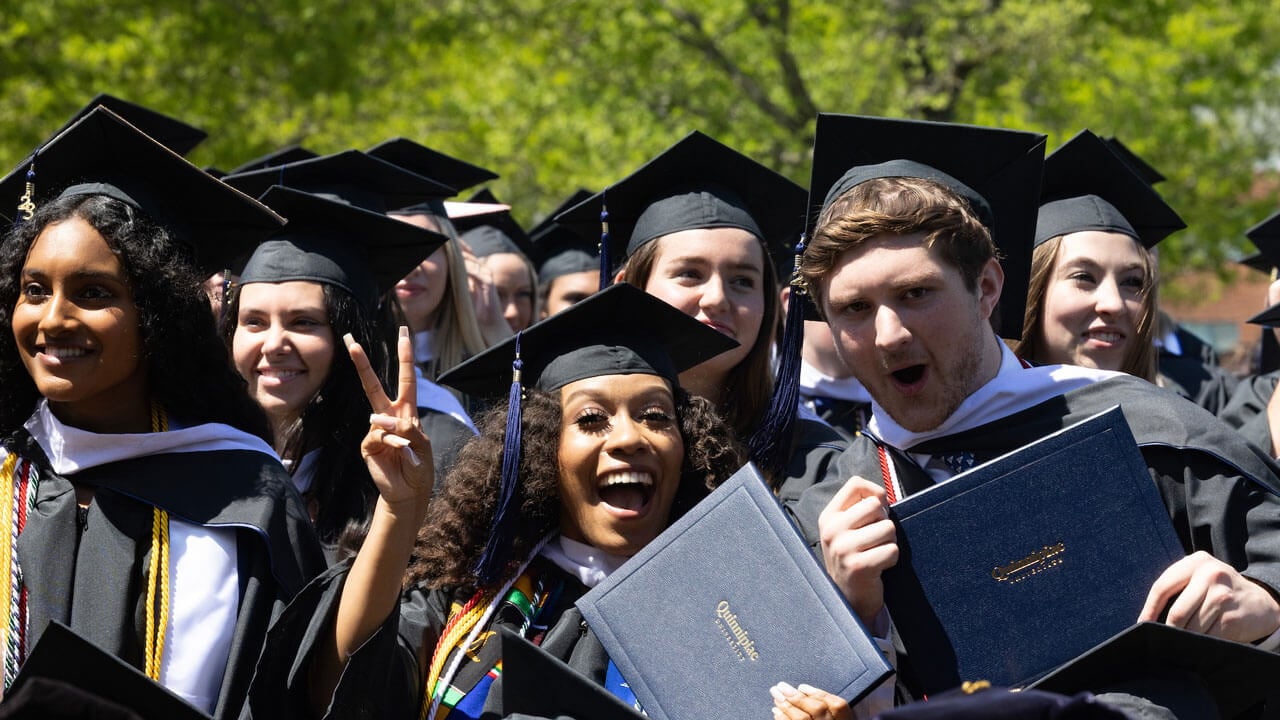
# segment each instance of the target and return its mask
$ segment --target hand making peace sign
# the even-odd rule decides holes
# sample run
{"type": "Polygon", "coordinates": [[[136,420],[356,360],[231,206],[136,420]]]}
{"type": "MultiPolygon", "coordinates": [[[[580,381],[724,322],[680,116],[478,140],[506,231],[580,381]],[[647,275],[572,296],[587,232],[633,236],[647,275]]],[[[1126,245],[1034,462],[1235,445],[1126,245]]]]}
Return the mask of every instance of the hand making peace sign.
{"type": "Polygon", "coordinates": [[[363,349],[349,334],[343,338],[373,411],[370,417],[370,429],[361,444],[361,453],[383,501],[394,507],[410,501],[425,503],[430,496],[434,480],[432,449],[429,438],[422,432],[417,411],[416,374],[408,328],[401,325],[397,342],[398,370],[397,395],[394,400],[388,398],[379,379],[363,349]]]}

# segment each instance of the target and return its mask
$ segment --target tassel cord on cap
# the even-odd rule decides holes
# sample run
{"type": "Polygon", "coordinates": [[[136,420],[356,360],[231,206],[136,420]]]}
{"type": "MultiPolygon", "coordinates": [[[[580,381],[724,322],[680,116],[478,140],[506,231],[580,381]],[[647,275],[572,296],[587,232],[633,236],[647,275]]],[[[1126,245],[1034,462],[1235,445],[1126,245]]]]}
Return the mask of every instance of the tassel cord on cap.
{"type": "Polygon", "coordinates": [[[799,378],[802,359],[801,352],[804,335],[804,310],[807,294],[799,272],[800,258],[806,246],[806,237],[802,235],[796,247],[792,273],[789,282],[790,294],[782,339],[778,349],[779,362],[772,401],[761,423],[748,441],[751,459],[766,477],[777,484],[788,459],[799,400],[799,378]]]}
{"type": "Polygon", "coordinates": [[[609,214],[604,190],[601,194],[601,211],[600,215],[601,227],[601,238],[598,250],[600,265],[599,290],[605,290],[611,283],[611,260],[609,246],[610,242],[609,223],[608,225],[609,214]]]}
{"type": "Polygon", "coordinates": [[[515,357],[512,364],[513,378],[509,393],[507,422],[505,431],[500,488],[488,539],[484,550],[478,561],[475,569],[482,585],[494,582],[504,569],[511,542],[513,518],[508,517],[512,514],[512,505],[518,489],[521,452],[522,379],[521,338],[522,333],[517,333],[515,340],[515,357]]]}

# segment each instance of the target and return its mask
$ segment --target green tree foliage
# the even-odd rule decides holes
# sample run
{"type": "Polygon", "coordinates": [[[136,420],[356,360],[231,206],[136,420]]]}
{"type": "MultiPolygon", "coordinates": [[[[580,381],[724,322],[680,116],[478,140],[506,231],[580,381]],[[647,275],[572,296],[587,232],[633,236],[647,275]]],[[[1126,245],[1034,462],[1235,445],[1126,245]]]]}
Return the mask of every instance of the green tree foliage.
{"type": "Polygon", "coordinates": [[[600,188],[696,127],[804,182],[807,177],[814,116],[818,110],[989,124],[1046,131],[1054,148],[1082,127],[1121,138],[1170,178],[1160,189],[1192,227],[1162,246],[1166,267],[1214,267],[1246,245],[1241,232],[1276,207],[1276,198],[1250,192],[1280,152],[1279,116],[1273,100],[1280,58],[1280,0],[1247,3],[1206,0],[837,0],[429,0],[418,2],[312,0],[147,0],[129,3],[92,0],[29,0],[0,11],[0,154],[11,167],[95,92],[107,91],[187,119],[212,133],[191,160],[225,168],[293,141],[324,153],[404,135],[500,171],[494,190],[525,220],[537,220],[576,187],[600,188]]]}

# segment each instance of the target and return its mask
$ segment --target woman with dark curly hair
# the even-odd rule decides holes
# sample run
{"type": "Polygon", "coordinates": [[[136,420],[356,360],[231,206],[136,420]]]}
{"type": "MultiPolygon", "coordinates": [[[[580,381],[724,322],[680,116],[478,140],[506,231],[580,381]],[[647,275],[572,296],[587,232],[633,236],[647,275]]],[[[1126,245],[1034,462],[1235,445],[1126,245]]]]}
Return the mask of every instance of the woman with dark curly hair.
{"type": "MultiPolygon", "coordinates": [[[[420,717],[478,717],[485,705],[493,712],[501,694],[489,691],[492,672],[500,659],[496,631],[503,626],[541,641],[542,647],[604,685],[609,660],[598,640],[584,626],[572,602],[660,533],[671,521],[742,465],[741,452],[708,402],[680,390],[677,373],[733,346],[734,342],[631,286],[619,285],[596,295],[465,362],[441,379],[466,392],[490,395],[518,357],[522,386],[513,385],[510,407],[495,408],[480,418],[481,435],[465,445],[453,470],[427,510],[401,600],[398,633],[393,618],[353,657],[329,706],[330,716],[420,717]],[[619,316],[632,319],[626,328],[617,328],[619,316]]],[[[275,646],[292,649],[323,642],[311,619],[331,614],[322,608],[278,625],[275,646]]],[[[353,592],[349,581],[332,585],[331,596],[353,592]]]]}
{"type": "Polygon", "coordinates": [[[265,440],[267,425],[228,363],[190,254],[215,267],[219,250],[232,255],[279,227],[280,219],[263,206],[214,180],[100,107],[41,148],[20,170],[0,182],[0,196],[20,205],[20,216],[0,252],[0,516],[8,525],[0,562],[5,568],[2,594],[12,621],[2,628],[5,688],[51,621],[62,622],[216,718],[238,718],[268,625],[307,580],[324,568],[321,552],[290,482],[265,440]]]}
{"type": "Polygon", "coordinates": [[[388,352],[374,321],[378,298],[412,267],[445,240],[443,236],[364,209],[278,185],[261,196],[266,204],[290,219],[287,226],[253,252],[229,301],[223,333],[237,369],[248,385],[249,395],[262,407],[271,423],[275,448],[288,465],[323,543],[335,546],[345,531],[361,535],[378,494],[358,450],[372,409],[350,361],[338,340],[349,334],[365,350],[378,377],[389,377],[388,352]]]}

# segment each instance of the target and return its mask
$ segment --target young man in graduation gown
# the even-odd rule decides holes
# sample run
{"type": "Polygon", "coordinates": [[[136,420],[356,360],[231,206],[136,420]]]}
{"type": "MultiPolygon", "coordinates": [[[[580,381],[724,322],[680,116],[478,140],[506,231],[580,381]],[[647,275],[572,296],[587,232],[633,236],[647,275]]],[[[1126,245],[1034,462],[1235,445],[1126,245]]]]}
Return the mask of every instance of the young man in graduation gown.
{"type": "Polygon", "coordinates": [[[821,116],[819,120],[813,192],[829,191],[800,268],[811,295],[834,332],[837,349],[874,398],[869,430],[839,458],[843,478],[814,485],[789,507],[864,623],[881,634],[889,631],[881,573],[896,564],[899,552],[888,504],[1116,405],[1121,406],[1188,556],[1167,569],[1150,588],[1140,620],[1156,620],[1167,606],[1167,623],[1273,649],[1280,637],[1280,502],[1274,464],[1206,412],[1132,376],[1068,366],[1024,367],[991,330],[992,316],[1012,285],[1026,287],[1015,243],[1029,243],[1030,228],[1021,194],[1030,188],[1033,213],[1043,147],[1043,135],[881,119],[821,116]],[[841,138],[876,139],[857,151],[839,147],[841,138]],[[929,164],[901,159],[926,154],[929,164]]]}

